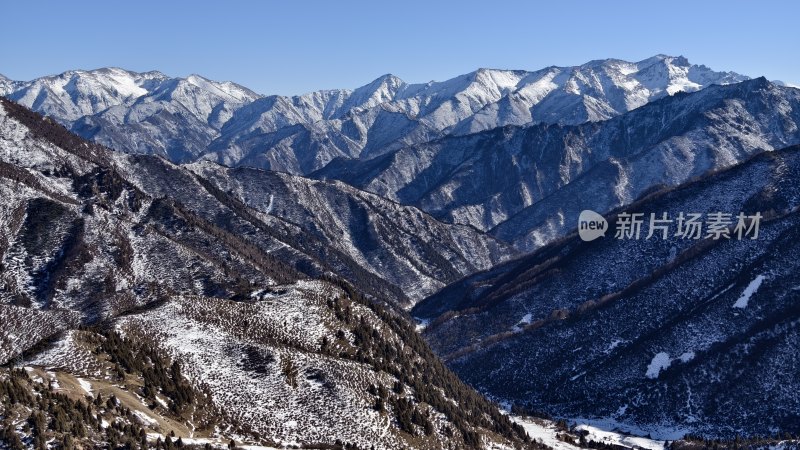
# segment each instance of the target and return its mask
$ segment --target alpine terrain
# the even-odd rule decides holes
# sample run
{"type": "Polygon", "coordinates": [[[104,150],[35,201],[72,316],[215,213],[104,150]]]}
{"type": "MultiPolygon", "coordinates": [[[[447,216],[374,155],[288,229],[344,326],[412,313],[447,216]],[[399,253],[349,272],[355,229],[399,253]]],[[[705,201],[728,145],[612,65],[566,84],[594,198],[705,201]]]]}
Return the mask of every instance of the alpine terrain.
{"type": "Polygon", "coordinates": [[[800,193],[800,146],[759,154],[728,170],[717,172],[676,188],[659,190],[608,215],[612,230],[603,238],[584,243],[574,232],[529,255],[457,282],[416,306],[414,314],[432,320],[424,334],[435,350],[467,381],[494,398],[557,416],[611,421],[638,429],[662,439],[677,439],[687,433],[726,438],[737,436],[772,436],[776,431],[800,433],[800,380],[796,377],[797,351],[800,345],[797,272],[800,193]],[[613,232],[625,211],[676,218],[682,213],[763,215],[757,239],[736,237],[731,223],[730,239],[663,237],[660,231],[648,240],[646,226],[640,239],[616,239],[613,232]]]}
{"type": "Polygon", "coordinates": [[[795,448],[800,446],[800,327],[798,264],[800,221],[800,89],[781,82],[713,70],[680,57],[659,55],[636,62],[608,59],[532,71],[481,69],[443,81],[410,84],[390,74],[355,89],[323,90],[295,96],[263,95],[236,83],[110,68],[70,71],[25,82],[0,77],[0,396],[0,448],[134,448],[221,447],[350,449],[576,448],[795,448]],[[695,236],[677,232],[691,214],[730,221],[695,236]],[[579,217],[589,209],[603,227],[604,236],[585,241],[578,232],[579,217]],[[639,239],[617,232],[633,214],[644,218],[639,239]]]}
{"type": "Polygon", "coordinates": [[[396,305],[505,255],[508,249],[471,229],[441,224],[412,208],[406,208],[345,186],[250,170],[227,172],[204,164],[180,167],[154,156],[128,156],[80,139],[56,123],[5,99],[0,102],[0,187],[4,200],[0,209],[2,278],[0,282],[0,361],[16,368],[0,371],[3,441],[13,448],[57,442],[59,446],[145,446],[177,441],[213,445],[244,444],[274,446],[294,445],[322,448],[422,448],[520,446],[529,442],[524,432],[440,363],[396,305]],[[393,269],[398,287],[368,272],[370,257],[393,269]],[[289,202],[280,198],[288,188],[304,193],[289,202]],[[318,221],[308,221],[308,209],[319,208],[318,221]],[[476,255],[460,253],[459,239],[476,255]],[[316,229],[328,221],[339,226],[316,229]],[[366,241],[356,244],[353,232],[366,241]],[[378,259],[378,252],[395,256],[378,259]]]}

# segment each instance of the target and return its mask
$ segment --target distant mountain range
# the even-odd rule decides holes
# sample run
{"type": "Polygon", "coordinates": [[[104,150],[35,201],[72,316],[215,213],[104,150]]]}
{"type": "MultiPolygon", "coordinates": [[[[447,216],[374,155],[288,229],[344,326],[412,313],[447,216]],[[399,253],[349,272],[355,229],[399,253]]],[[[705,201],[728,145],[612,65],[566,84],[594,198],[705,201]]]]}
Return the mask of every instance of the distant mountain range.
{"type": "Polygon", "coordinates": [[[616,60],[593,61],[577,67],[552,67],[533,72],[483,69],[442,82],[411,84],[389,74],[355,90],[319,91],[292,97],[258,95],[234,83],[213,82],[197,75],[173,79],[158,72],[136,73],[114,68],[89,71],[72,71],[27,82],[0,81],[0,94],[56,119],[80,135],[123,152],[162,155],[177,163],[207,158],[229,165],[245,165],[305,175],[340,157],[365,160],[393,150],[451,135],[462,135],[503,126],[536,123],[571,124],[608,119],[670,94],[699,90],[710,85],[740,82],[748,77],[690,64],[685,58],[660,55],[635,63],[616,60]]]}

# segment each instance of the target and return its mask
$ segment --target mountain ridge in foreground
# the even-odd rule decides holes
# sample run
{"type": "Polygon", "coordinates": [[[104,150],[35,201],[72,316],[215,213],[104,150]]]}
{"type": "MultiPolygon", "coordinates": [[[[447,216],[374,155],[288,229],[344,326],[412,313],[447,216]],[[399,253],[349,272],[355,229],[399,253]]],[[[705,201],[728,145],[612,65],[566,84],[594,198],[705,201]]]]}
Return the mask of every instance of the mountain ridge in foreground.
{"type": "Polygon", "coordinates": [[[777,431],[797,434],[799,401],[794,355],[798,346],[796,272],[800,195],[796,181],[800,170],[800,146],[758,154],[727,170],[712,173],[684,185],[655,192],[608,214],[611,232],[594,242],[582,242],[574,232],[536,252],[459,281],[417,305],[412,313],[432,320],[423,335],[461,377],[492,397],[558,416],[611,421],[641,430],[661,439],[674,439],[688,433],[730,439],[736,436],[771,436],[777,431]],[[681,213],[719,213],[763,215],[758,239],[682,239],[678,237],[622,240],[613,237],[621,212],[677,216],[681,213]]]}
{"type": "Polygon", "coordinates": [[[288,225],[258,218],[257,210],[230,200],[232,195],[201,175],[151,156],[126,156],[80,139],[59,125],[3,98],[0,102],[0,209],[2,278],[0,282],[0,360],[7,366],[0,371],[3,440],[12,443],[50,441],[91,447],[102,445],[155,445],[157,439],[215,444],[240,443],[271,446],[304,445],[326,448],[424,448],[512,446],[529,445],[524,433],[493,405],[461,382],[436,358],[391,298],[366,298],[356,286],[369,286],[369,277],[356,277],[351,284],[333,271],[317,276],[315,251],[334,253],[326,246],[307,245],[310,238],[301,233],[292,241],[288,225]],[[181,195],[160,196],[166,185],[181,195]],[[161,183],[140,184],[142,178],[161,183]]]}

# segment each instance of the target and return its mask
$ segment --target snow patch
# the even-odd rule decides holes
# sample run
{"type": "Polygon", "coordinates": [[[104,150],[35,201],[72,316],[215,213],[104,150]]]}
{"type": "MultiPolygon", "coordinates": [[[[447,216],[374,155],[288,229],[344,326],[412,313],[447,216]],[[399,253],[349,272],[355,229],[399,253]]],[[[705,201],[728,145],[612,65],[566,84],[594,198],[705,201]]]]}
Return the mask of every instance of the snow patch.
{"type": "Polygon", "coordinates": [[[525,326],[530,324],[532,321],[532,314],[527,312],[513,328],[513,332],[518,332],[522,331],[525,326]]]}
{"type": "Polygon", "coordinates": [[[158,425],[158,422],[154,419],[148,415],[141,411],[137,410],[132,410],[132,413],[139,418],[144,425],[152,427],[153,426],[158,425]]]}
{"type": "Polygon", "coordinates": [[[751,281],[737,301],[734,303],[733,308],[738,308],[743,309],[747,307],[750,299],[754,293],[758,290],[762,283],[765,278],[763,275],[758,275],[755,279],[751,281]]]}
{"type": "Polygon", "coordinates": [[[89,395],[93,397],[92,386],[90,382],[82,378],[77,378],[77,380],[82,389],[89,395]]]}
{"type": "MultiPolygon", "coordinates": [[[[649,426],[641,426],[635,425],[609,418],[573,418],[566,421],[575,424],[576,428],[580,428],[587,429],[588,426],[601,432],[609,432],[606,430],[613,430],[613,433],[621,437],[635,438],[638,436],[649,436],[649,438],[639,438],[652,442],[656,442],[662,445],[659,449],[663,448],[663,440],[675,440],[683,438],[690,430],[665,424],[649,426]]],[[[624,444],[630,448],[631,444],[624,444]]],[[[641,444],[636,444],[643,448],[641,444]]]]}
{"type": "Polygon", "coordinates": [[[670,366],[671,362],[670,355],[664,352],[660,352],[654,356],[651,362],[648,367],[645,375],[648,378],[654,379],[658,377],[661,371],[666,369],[670,366]]]}
{"type": "Polygon", "coordinates": [[[509,418],[516,423],[522,426],[527,434],[535,441],[540,442],[555,450],[576,450],[580,447],[559,440],[557,436],[559,432],[552,423],[545,421],[540,421],[528,418],[523,418],[511,415],[509,418]]]}
{"type": "Polygon", "coordinates": [[[590,441],[601,442],[606,444],[615,445],[631,448],[653,450],[660,450],[664,448],[664,442],[642,437],[624,435],[617,432],[606,431],[590,425],[584,424],[576,426],[576,430],[588,432],[586,438],[590,441]]]}
{"type": "Polygon", "coordinates": [[[577,380],[577,379],[586,374],[586,373],[587,372],[583,371],[572,377],[571,378],[570,380],[573,381],[577,380]]]}
{"type": "Polygon", "coordinates": [[[625,342],[624,340],[620,339],[614,339],[609,345],[607,349],[603,352],[606,354],[609,354],[621,344],[625,342]]]}
{"type": "MultiPolygon", "coordinates": [[[[615,445],[625,448],[655,450],[660,450],[664,448],[664,441],[631,435],[624,432],[606,430],[625,430],[616,422],[611,420],[595,422],[587,421],[583,419],[567,420],[576,424],[575,430],[587,432],[587,440],[615,445]]],[[[579,450],[578,446],[562,441],[557,436],[563,432],[558,430],[553,422],[547,420],[509,415],[510,419],[523,427],[528,435],[535,441],[540,442],[556,450],[579,450]]],[[[641,435],[648,434],[639,429],[641,435]]],[[[670,429],[670,435],[674,434],[670,429]]]]}

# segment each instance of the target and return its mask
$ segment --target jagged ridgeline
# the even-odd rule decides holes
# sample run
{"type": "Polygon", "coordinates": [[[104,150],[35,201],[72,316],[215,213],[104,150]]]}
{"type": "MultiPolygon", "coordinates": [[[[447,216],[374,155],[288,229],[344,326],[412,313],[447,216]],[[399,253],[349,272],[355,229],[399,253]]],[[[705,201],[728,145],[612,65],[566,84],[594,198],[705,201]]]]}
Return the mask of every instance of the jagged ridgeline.
{"type": "MultiPolygon", "coordinates": [[[[313,230],[318,225],[291,221],[312,207],[302,202],[331,198],[341,222],[362,220],[348,214],[362,207],[373,218],[384,214],[402,233],[424,241],[426,226],[456,242],[473,238],[468,229],[439,224],[415,209],[401,207],[336,183],[315,182],[261,171],[237,171],[202,164],[180,167],[156,157],[123,155],[82,140],[51,120],[3,98],[0,102],[0,311],[3,325],[0,340],[2,416],[2,441],[9,446],[99,447],[201,445],[297,445],[318,448],[472,448],[496,445],[531,446],[522,430],[440,363],[396,304],[413,301],[404,292],[414,292],[401,277],[391,282],[360,266],[357,254],[369,260],[365,246],[335,247],[330,236],[313,230]],[[262,186],[263,199],[243,196],[244,185],[262,186]],[[277,198],[291,187],[300,192],[292,201],[277,198]]],[[[419,253],[398,256],[392,263],[403,267],[428,264],[427,287],[417,287],[419,295],[478,267],[464,265],[465,251],[441,238],[419,253]]],[[[489,239],[468,251],[483,255],[487,264],[508,254],[506,248],[489,239]]],[[[386,243],[375,233],[373,248],[416,247],[414,241],[386,243]]]]}
{"type": "Polygon", "coordinates": [[[791,122],[797,122],[797,101],[777,88],[753,95],[763,83],[742,84],[748,77],[691,63],[686,58],[658,55],[634,63],[615,59],[597,60],[573,67],[549,67],[534,71],[481,69],[438,82],[411,84],[389,74],[354,90],[333,89],[289,97],[275,95],[261,96],[233,83],[211,81],[198,76],[174,79],[157,72],[137,73],[115,68],[67,72],[26,82],[0,80],[0,93],[56,120],[83,137],[126,153],[157,154],[179,163],[211,159],[231,166],[264,168],[322,179],[336,179],[406,205],[414,205],[443,220],[489,230],[523,212],[510,224],[492,234],[527,250],[544,244],[566,231],[554,210],[569,216],[576,189],[598,193],[583,201],[595,210],[629,201],[654,184],[676,184],[711,167],[712,158],[684,158],[684,152],[719,154],[727,164],[766,146],[778,148],[800,140],[777,145],[783,131],[791,140],[791,122]],[[637,158],[652,146],[673,164],[663,170],[657,158],[637,158]],[[680,93],[711,91],[699,98],[670,99],[680,93]],[[588,171],[595,182],[572,184],[588,171]],[[661,99],[671,100],[656,107],[637,111],[661,99]],[[714,85],[732,85],[738,95],[714,85]]]}

